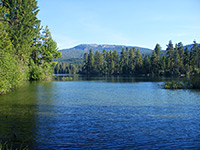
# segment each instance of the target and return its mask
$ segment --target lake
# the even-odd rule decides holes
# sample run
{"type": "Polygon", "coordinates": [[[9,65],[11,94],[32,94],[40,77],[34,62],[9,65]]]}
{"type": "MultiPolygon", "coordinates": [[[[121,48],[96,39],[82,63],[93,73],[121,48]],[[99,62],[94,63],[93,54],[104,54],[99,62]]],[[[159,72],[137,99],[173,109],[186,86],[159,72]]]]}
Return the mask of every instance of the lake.
{"type": "Polygon", "coordinates": [[[9,143],[16,147],[21,145],[28,146],[29,149],[88,149],[200,149],[200,91],[196,90],[167,90],[160,87],[164,80],[156,80],[140,78],[117,77],[81,78],[77,77],[71,81],[59,81],[58,79],[53,81],[27,82],[21,87],[5,95],[0,96],[0,141],[9,143]]]}

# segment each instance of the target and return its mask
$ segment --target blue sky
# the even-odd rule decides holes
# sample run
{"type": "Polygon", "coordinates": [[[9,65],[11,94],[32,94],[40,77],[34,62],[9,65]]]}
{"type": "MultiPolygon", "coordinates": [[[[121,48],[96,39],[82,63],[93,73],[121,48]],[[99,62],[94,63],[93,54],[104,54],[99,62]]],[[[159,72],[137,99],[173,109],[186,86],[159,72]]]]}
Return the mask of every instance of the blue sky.
{"type": "Polygon", "coordinates": [[[164,50],[170,39],[174,43],[183,42],[184,45],[192,43],[195,39],[198,43],[200,40],[200,0],[55,0],[38,0],[38,5],[40,10],[38,17],[42,22],[43,27],[44,26],[48,25],[54,39],[57,43],[59,49],[70,48],[79,44],[110,44],[145,47],[154,49],[156,43],[159,43],[164,50]]]}

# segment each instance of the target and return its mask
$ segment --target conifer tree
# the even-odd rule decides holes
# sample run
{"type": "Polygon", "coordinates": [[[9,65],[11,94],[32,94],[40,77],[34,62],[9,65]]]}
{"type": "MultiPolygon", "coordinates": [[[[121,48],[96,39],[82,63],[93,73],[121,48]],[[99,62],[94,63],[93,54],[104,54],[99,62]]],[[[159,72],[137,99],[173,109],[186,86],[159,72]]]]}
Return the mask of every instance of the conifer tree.
{"type": "MultiPolygon", "coordinates": [[[[10,39],[9,38],[8,34],[6,31],[8,27],[8,26],[7,22],[1,21],[0,24],[0,95],[5,93],[9,91],[9,90],[18,86],[19,85],[20,85],[22,78],[20,70],[18,63],[20,63],[16,60],[16,56],[14,54],[14,47],[10,39]]],[[[4,20],[3,19],[5,13],[9,13],[7,9],[2,5],[0,3],[0,20],[4,20]]]]}
{"type": "Polygon", "coordinates": [[[88,73],[91,74],[93,73],[94,65],[94,60],[93,51],[91,48],[88,55],[88,60],[87,65],[88,65],[87,69],[88,67],[88,73]]]}
{"type": "Polygon", "coordinates": [[[168,45],[167,46],[166,52],[167,56],[167,60],[166,58],[167,62],[167,68],[169,72],[173,72],[174,64],[174,48],[171,40],[170,40],[168,45]]]}
{"type": "Polygon", "coordinates": [[[143,61],[142,56],[139,49],[137,49],[136,54],[136,73],[140,74],[142,71],[143,61]]]}
{"type": "Polygon", "coordinates": [[[8,22],[9,26],[9,27],[7,31],[14,47],[15,51],[15,53],[18,57],[18,59],[25,63],[27,63],[32,52],[32,46],[34,38],[39,34],[40,28],[40,20],[38,20],[37,15],[39,11],[36,0],[3,0],[2,3],[9,11],[9,13],[5,14],[4,19],[4,21],[8,22]]]}
{"type": "Polygon", "coordinates": [[[154,50],[151,57],[151,65],[152,69],[151,69],[153,74],[155,75],[159,75],[159,63],[158,65],[159,62],[158,57],[159,57],[156,52],[156,50],[154,50]]]}
{"type": "Polygon", "coordinates": [[[135,54],[133,48],[131,48],[129,54],[129,73],[133,74],[132,73],[134,72],[135,66],[135,60],[134,60],[135,58],[135,54]]]}
{"type": "Polygon", "coordinates": [[[125,74],[126,72],[126,53],[124,48],[122,48],[120,59],[120,74],[125,74]]]}
{"type": "Polygon", "coordinates": [[[155,49],[154,49],[158,57],[161,53],[161,48],[159,44],[156,44],[156,45],[155,49]]]}
{"type": "Polygon", "coordinates": [[[143,60],[143,72],[146,76],[149,75],[149,74],[151,70],[151,62],[149,57],[147,55],[143,60]]]}
{"type": "Polygon", "coordinates": [[[114,67],[115,69],[114,70],[115,74],[118,74],[119,72],[119,57],[116,49],[115,48],[113,55],[114,67]]]}
{"type": "Polygon", "coordinates": [[[94,74],[102,74],[103,64],[103,55],[100,53],[99,53],[98,49],[95,53],[94,58],[95,63],[94,64],[94,69],[96,73],[94,74]]]}

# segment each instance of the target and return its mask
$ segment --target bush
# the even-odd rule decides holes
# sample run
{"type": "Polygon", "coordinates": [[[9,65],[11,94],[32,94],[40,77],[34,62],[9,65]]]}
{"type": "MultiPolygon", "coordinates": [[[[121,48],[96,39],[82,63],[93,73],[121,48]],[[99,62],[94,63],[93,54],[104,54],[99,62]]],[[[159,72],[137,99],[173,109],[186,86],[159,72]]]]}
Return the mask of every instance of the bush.
{"type": "Polygon", "coordinates": [[[11,89],[16,87],[20,85],[22,80],[22,75],[17,61],[16,61],[15,57],[8,53],[1,53],[0,56],[0,94],[4,94],[10,90],[11,89]]]}

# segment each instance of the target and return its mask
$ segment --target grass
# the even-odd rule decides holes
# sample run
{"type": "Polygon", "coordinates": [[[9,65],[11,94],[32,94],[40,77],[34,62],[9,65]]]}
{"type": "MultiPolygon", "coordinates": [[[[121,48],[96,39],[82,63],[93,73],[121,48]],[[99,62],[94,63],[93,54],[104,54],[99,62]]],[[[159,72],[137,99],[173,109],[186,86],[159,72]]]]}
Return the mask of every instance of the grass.
{"type": "Polygon", "coordinates": [[[26,146],[24,147],[22,143],[18,148],[14,148],[13,145],[14,144],[9,144],[6,142],[2,143],[4,142],[0,142],[0,150],[28,150],[28,146],[26,146]]]}

